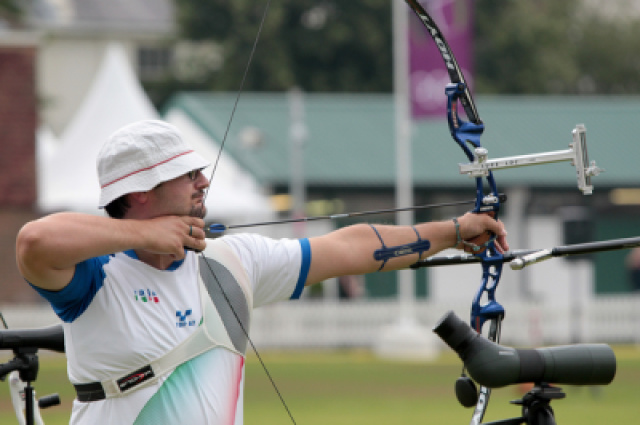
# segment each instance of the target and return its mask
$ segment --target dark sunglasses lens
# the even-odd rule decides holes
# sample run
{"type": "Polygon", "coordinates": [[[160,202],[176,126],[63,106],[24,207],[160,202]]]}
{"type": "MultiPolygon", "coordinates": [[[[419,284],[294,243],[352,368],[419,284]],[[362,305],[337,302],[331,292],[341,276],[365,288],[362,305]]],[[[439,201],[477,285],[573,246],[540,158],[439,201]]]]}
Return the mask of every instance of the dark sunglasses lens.
{"type": "Polygon", "coordinates": [[[188,178],[193,181],[195,181],[198,177],[199,173],[203,171],[204,169],[205,168],[201,168],[199,169],[193,170],[187,173],[188,178]]]}

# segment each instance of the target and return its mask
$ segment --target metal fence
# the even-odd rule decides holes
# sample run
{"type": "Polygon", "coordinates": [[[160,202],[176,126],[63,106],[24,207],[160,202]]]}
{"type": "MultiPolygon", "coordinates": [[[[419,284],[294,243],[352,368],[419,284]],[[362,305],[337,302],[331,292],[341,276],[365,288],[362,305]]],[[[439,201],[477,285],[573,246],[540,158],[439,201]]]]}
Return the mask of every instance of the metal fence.
{"type": "MultiPolygon", "coordinates": [[[[278,348],[343,347],[372,348],[381,336],[382,330],[407,318],[402,305],[394,301],[359,301],[353,302],[308,301],[284,303],[255,310],[251,335],[258,346],[278,348]]],[[[518,346],[535,346],[584,342],[623,343],[640,343],[640,295],[623,295],[595,297],[583,303],[579,309],[561,309],[536,303],[518,302],[505,305],[506,315],[502,330],[502,343],[518,346]]],[[[413,304],[415,322],[429,335],[431,329],[448,310],[454,310],[458,316],[464,319],[469,317],[469,305],[437,305],[427,300],[413,304]]]]}
{"type": "MultiPolygon", "coordinates": [[[[407,314],[407,307],[393,300],[385,301],[364,301],[301,300],[292,302],[284,302],[256,309],[253,314],[251,337],[258,348],[270,349],[347,348],[373,348],[386,331],[393,330],[393,326],[409,319],[413,320],[425,337],[430,339],[439,348],[443,347],[430,330],[448,310],[453,310],[463,319],[469,318],[469,305],[445,305],[428,301],[417,301],[410,307],[414,314],[407,314]]],[[[640,294],[591,297],[583,302],[579,309],[564,309],[533,302],[510,302],[505,308],[507,313],[502,330],[502,343],[513,346],[528,347],[584,342],[596,342],[618,344],[634,343],[640,345],[640,294]]],[[[31,328],[50,325],[59,321],[47,305],[25,305],[21,306],[2,306],[2,312],[11,328],[31,328]]]]}

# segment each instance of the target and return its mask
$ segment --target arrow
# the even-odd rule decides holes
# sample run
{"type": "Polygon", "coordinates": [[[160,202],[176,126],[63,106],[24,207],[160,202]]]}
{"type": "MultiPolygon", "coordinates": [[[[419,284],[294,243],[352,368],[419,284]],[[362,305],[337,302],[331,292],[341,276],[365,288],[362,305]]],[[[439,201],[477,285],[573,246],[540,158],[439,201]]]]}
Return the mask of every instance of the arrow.
{"type": "MultiPolygon", "coordinates": [[[[243,224],[226,226],[222,224],[216,223],[209,226],[208,230],[212,233],[221,233],[227,230],[242,228],[281,224],[288,223],[305,222],[321,220],[333,220],[343,218],[349,218],[388,213],[394,212],[426,209],[450,206],[456,206],[468,204],[475,204],[477,200],[469,200],[465,201],[460,201],[436,204],[430,204],[418,206],[399,208],[375,210],[327,215],[289,219],[243,224]]],[[[499,194],[500,202],[505,202],[507,198],[506,194],[499,194]]]]}

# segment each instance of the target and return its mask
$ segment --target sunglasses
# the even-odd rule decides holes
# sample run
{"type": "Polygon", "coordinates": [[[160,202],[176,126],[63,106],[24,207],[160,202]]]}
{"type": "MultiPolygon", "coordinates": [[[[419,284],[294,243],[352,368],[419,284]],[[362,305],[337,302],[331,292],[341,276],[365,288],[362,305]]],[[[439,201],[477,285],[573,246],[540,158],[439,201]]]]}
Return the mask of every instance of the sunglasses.
{"type": "Polygon", "coordinates": [[[199,168],[186,173],[186,175],[190,181],[195,181],[197,178],[199,174],[204,168],[199,168]]]}

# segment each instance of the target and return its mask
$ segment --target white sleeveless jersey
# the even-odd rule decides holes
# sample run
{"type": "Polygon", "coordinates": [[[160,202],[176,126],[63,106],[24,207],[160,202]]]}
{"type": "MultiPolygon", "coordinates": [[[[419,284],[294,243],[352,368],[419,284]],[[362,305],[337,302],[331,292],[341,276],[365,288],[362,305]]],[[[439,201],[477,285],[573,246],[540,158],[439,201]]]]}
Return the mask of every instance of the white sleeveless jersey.
{"type": "Polygon", "coordinates": [[[132,251],[91,259],[78,265],[72,282],[60,292],[52,292],[36,288],[51,304],[64,323],[69,380],[75,384],[98,382],[123,376],[161,357],[182,342],[202,324],[203,313],[198,280],[202,279],[229,336],[227,346],[216,347],[182,364],[161,376],[155,381],[123,396],[90,402],[74,402],[71,424],[203,424],[242,425],[245,337],[235,315],[248,327],[252,308],[280,300],[298,298],[304,286],[311,258],[308,240],[274,240],[255,235],[244,234],[224,237],[208,243],[206,264],[198,253],[188,252],[185,259],[175,263],[167,270],[158,270],[138,260],[132,251]],[[216,247],[220,243],[230,263],[239,265],[236,269],[215,256],[216,247]],[[218,280],[227,285],[223,291],[235,308],[231,311],[227,299],[219,291],[218,280]]]}

